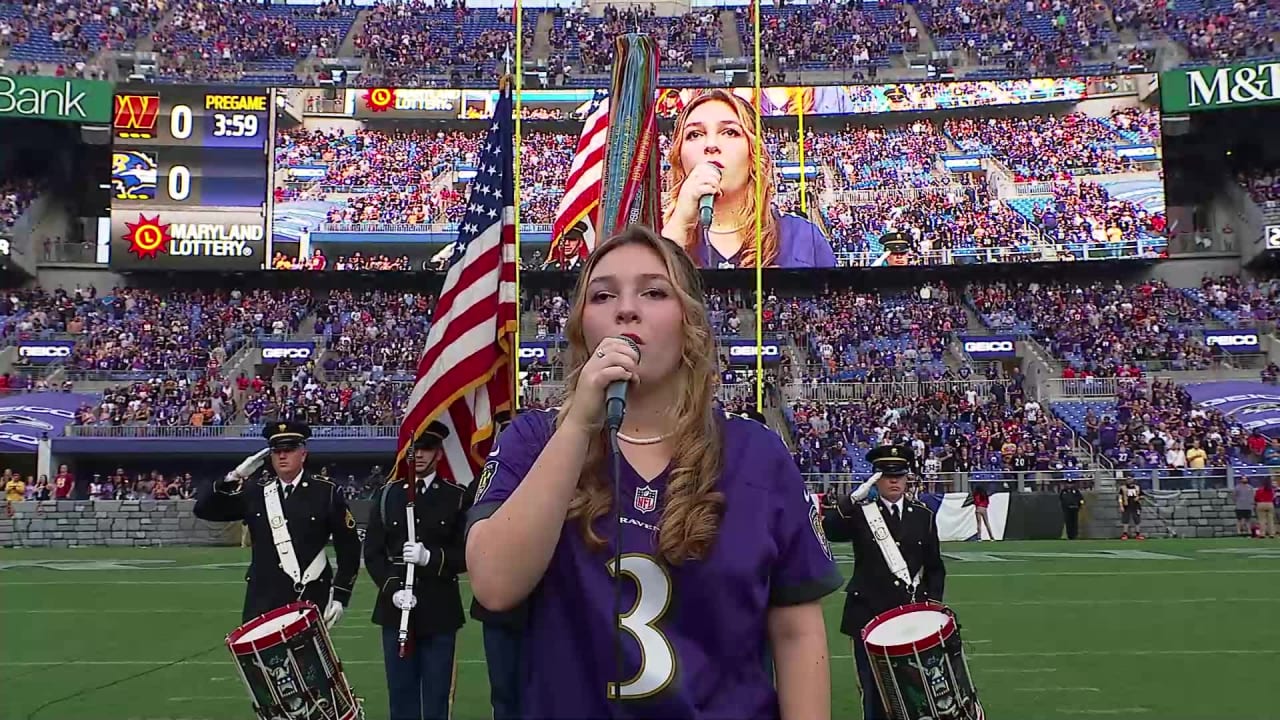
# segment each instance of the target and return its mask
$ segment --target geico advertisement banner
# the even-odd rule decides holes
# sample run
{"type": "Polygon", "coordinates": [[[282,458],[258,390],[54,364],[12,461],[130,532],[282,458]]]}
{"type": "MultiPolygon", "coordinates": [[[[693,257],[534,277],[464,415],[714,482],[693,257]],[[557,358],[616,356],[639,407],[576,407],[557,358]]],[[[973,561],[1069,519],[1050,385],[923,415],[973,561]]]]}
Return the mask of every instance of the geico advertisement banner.
{"type": "Polygon", "coordinates": [[[1013,358],[1017,357],[1016,336],[1010,335],[990,335],[988,336],[961,336],[963,351],[975,359],[986,360],[1013,358]]]}
{"type": "Polygon", "coordinates": [[[263,341],[262,346],[262,362],[272,364],[281,362],[304,363],[312,359],[315,353],[315,348],[313,344],[305,341],[263,341]]]}
{"type": "MultiPolygon", "coordinates": [[[[754,366],[756,362],[756,342],[743,340],[741,341],[733,341],[720,351],[722,355],[727,355],[729,363],[733,365],[747,365],[754,366]]],[[[780,345],[772,341],[766,341],[761,348],[763,363],[772,364],[780,361],[780,345]]]]}
{"type": "Polygon", "coordinates": [[[1219,348],[1227,352],[1236,353],[1257,353],[1261,350],[1258,332],[1254,330],[1204,330],[1204,343],[1211,348],[1219,348]]]}
{"type": "Polygon", "coordinates": [[[553,362],[556,351],[554,342],[527,342],[521,344],[519,351],[519,363],[522,368],[536,362],[544,365],[553,362]]]}
{"type": "Polygon", "coordinates": [[[70,360],[75,345],[75,341],[42,341],[40,342],[25,342],[19,345],[18,352],[19,358],[31,364],[41,365],[66,362],[70,360]]]}
{"type": "Polygon", "coordinates": [[[264,263],[265,243],[265,223],[262,212],[238,210],[171,210],[160,208],[152,211],[113,209],[111,219],[111,248],[110,265],[112,270],[199,270],[208,271],[261,269],[264,263]]]}

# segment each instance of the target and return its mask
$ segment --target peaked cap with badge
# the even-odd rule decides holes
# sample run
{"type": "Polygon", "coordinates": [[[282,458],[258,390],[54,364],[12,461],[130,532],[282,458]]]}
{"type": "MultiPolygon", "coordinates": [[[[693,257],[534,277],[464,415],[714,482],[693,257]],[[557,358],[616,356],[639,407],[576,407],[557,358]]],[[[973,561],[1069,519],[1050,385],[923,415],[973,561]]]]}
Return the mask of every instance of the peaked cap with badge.
{"type": "Polygon", "coordinates": [[[305,445],[311,434],[310,426],[303,422],[292,420],[283,420],[278,422],[267,423],[264,427],[262,435],[267,441],[269,447],[273,450],[293,449],[305,445]]]}
{"type": "Polygon", "coordinates": [[[909,446],[901,445],[884,445],[874,448],[868,452],[865,457],[875,471],[879,472],[886,476],[900,476],[909,474],[911,467],[915,460],[915,454],[909,446]]]}

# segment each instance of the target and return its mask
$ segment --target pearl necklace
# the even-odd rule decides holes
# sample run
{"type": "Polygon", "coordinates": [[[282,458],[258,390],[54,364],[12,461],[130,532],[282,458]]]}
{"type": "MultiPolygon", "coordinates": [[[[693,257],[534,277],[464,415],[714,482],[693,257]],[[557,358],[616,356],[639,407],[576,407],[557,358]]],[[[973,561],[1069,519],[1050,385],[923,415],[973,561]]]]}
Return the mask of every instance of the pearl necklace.
{"type": "Polygon", "coordinates": [[[669,434],[665,434],[648,438],[633,438],[621,432],[617,432],[617,438],[633,445],[650,445],[660,443],[669,437],[669,434]]]}

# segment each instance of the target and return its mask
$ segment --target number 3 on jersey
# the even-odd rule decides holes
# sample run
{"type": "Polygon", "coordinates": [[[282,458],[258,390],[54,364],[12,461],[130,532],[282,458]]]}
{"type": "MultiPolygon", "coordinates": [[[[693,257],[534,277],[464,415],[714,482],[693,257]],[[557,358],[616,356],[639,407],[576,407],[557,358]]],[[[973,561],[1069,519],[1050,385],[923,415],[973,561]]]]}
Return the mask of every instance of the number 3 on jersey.
{"type": "MultiPolygon", "coordinates": [[[[666,571],[649,556],[638,554],[624,554],[621,559],[621,572],[635,582],[637,593],[635,603],[630,610],[619,618],[620,624],[640,646],[640,666],[636,675],[621,684],[621,699],[628,700],[647,698],[661,692],[674,680],[676,672],[676,660],[673,646],[656,626],[667,611],[671,598],[671,580],[666,571]]],[[[607,691],[610,699],[617,699],[616,683],[610,683],[607,691]]],[[[615,574],[613,561],[606,564],[610,574],[615,574]]]]}

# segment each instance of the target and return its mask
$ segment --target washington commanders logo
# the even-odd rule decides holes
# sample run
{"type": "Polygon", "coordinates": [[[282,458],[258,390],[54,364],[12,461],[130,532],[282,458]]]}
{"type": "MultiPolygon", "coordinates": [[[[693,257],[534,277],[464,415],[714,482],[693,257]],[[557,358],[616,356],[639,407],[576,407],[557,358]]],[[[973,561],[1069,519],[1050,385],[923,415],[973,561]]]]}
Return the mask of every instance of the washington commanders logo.
{"type": "Polygon", "coordinates": [[[137,255],[139,259],[156,258],[160,252],[165,251],[171,238],[169,230],[170,224],[161,224],[159,214],[150,219],[139,213],[138,223],[126,223],[127,232],[123,237],[130,245],[129,250],[137,255]]]}
{"type": "Polygon", "coordinates": [[[371,88],[365,94],[365,103],[367,108],[374,112],[385,112],[394,106],[396,91],[391,88],[371,88]]]}

